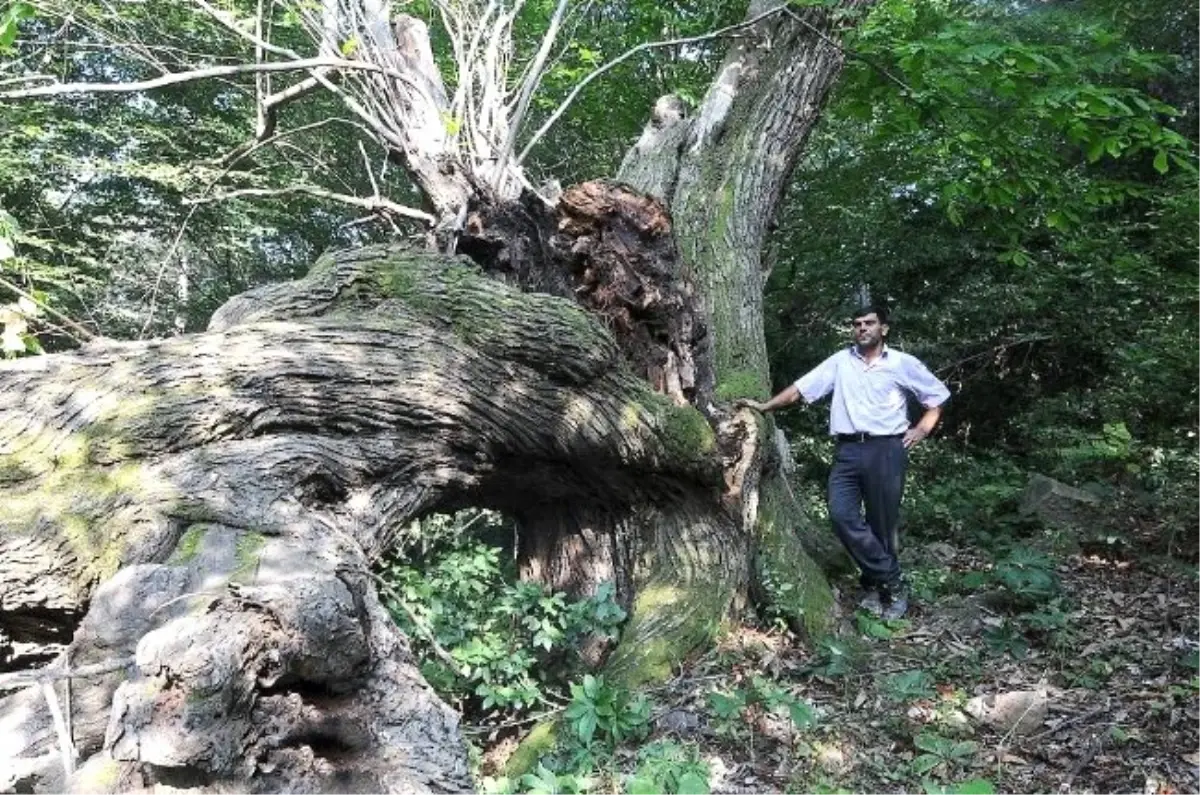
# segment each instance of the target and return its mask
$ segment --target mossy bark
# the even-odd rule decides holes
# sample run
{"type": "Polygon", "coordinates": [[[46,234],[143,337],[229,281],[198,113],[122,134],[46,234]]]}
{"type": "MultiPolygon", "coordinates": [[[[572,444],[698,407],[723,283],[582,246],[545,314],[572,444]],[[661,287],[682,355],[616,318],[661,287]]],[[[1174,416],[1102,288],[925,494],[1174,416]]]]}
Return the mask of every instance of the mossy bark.
{"type": "MultiPolygon", "coordinates": [[[[709,413],[719,431],[725,471],[724,503],[735,520],[755,563],[756,596],[771,600],[774,609],[788,616],[798,628],[821,631],[831,615],[832,601],[827,581],[799,541],[803,536],[813,541],[811,549],[825,550],[828,530],[813,527],[797,508],[781,498],[786,486],[765,442],[772,427],[747,417],[735,418],[726,403],[742,398],[763,399],[772,391],[762,317],[762,290],[770,267],[762,255],[776,206],[807,137],[842,66],[845,53],[833,43],[840,26],[849,25],[872,5],[871,0],[842,0],[836,8],[793,10],[762,22],[744,32],[729,53],[699,108],[689,117],[681,103],[661,99],[654,118],[622,165],[620,178],[659,197],[670,207],[681,255],[702,299],[712,340],[716,406],[709,413]]],[[[747,15],[752,18],[782,4],[773,0],[752,1],[747,15]]]]}
{"type": "MultiPolygon", "coordinates": [[[[764,235],[785,182],[841,62],[842,53],[811,27],[835,34],[833,9],[805,9],[807,26],[782,13],[744,32],[694,119],[678,116],[635,149],[623,172],[658,198],[598,183],[564,195],[557,215],[522,205],[507,216],[530,221],[526,233],[489,234],[503,215],[475,208],[457,238],[461,251],[533,294],[485,277],[473,264],[394,247],[372,247],[322,258],[304,280],[254,290],[221,308],[206,335],[145,343],[94,343],[78,353],[5,363],[0,388],[0,497],[12,510],[0,515],[0,631],[25,643],[70,645],[55,660],[64,670],[116,661],[118,668],[91,677],[69,708],[82,766],[118,787],[292,791],[336,788],[378,791],[462,790],[469,786],[457,719],[429,691],[373,588],[369,565],[393,545],[397,527],[423,514],[471,505],[497,508],[522,520],[526,573],[588,591],[600,576],[612,575],[633,615],[609,664],[613,676],[632,687],[662,678],[713,634],[726,614],[747,603],[754,560],[803,591],[791,609],[808,629],[819,628],[829,591],[790,534],[789,517],[775,502],[764,428],[722,401],[770,389],[761,314],[764,235]],[[548,241],[559,267],[527,267],[548,241]]],[[[0,788],[57,792],[79,784],[57,766],[55,729],[35,687],[0,699],[5,729],[22,740],[0,750],[0,788]]],[[[471,181],[457,171],[451,193],[423,183],[443,219],[462,211],[471,181]]]]}
{"type": "MultiPolygon", "coordinates": [[[[663,586],[691,590],[717,566],[730,579],[726,591],[745,590],[732,525],[716,499],[722,471],[713,431],[698,412],[655,393],[625,359],[611,333],[570,301],[506,287],[469,264],[392,246],[325,256],[305,279],[256,291],[227,304],[205,335],[148,343],[99,343],[80,352],[6,364],[0,391],[0,467],[21,474],[5,484],[0,525],[0,628],[18,642],[71,643],[58,665],[119,664],[94,681],[70,709],[81,761],[101,753],[118,763],[121,782],[268,790],[349,786],[377,791],[467,788],[469,783],[456,720],[422,683],[405,644],[378,600],[368,567],[392,546],[397,529],[422,514],[469,505],[494,508],[554,530],[560,557],[585,530],[609,545],[626,603],[648,602],[660,586],[641,572],[662,572],[663,586]],[[573,505],[574,514],[550,514],[553,505],[573,505]]],[[[56,734],[37,688],[0,699],[0,710],[23,741],[0,749],[8,787],[59,791],[72,785],[57,765],[56,734]]],[[[585,586],[596,578],[585,555],[570,558],[585,586]]]]}

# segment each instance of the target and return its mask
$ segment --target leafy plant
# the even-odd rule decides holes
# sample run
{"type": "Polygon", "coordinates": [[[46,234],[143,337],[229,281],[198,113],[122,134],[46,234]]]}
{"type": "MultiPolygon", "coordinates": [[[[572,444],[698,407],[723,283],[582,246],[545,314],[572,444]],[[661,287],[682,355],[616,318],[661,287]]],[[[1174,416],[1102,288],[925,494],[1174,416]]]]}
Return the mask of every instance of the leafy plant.
{"type": "Polygon", "coordinates": [[[1056,596],[1061,588],[1051,559],[1044,554],[1027,547],[1015,546],[997,564],[994,572],[997,582],[1005,588],[1015,602],[1026,605],[1035,605],[1056,596]]]}
{"type": "Polygon", "coordinates": [[[966,762],[978,752],[978,744],[972,741],[954,741],[933,733],[923,732],[914,738],[914,746],[924,752],[916,757],[911,764],[912,771],[920,776],[940,767],[953,767],[966,762]]]}
{"type": "Polygon", "coordinates": [[[500,549],[460,532],[462,522],[453,527],[436,518],[428,534],[436,540],[418,560],[394,558],[386,564],[381,574],[386,604],[398,624],[408,633],[422,659],[422,672],[439,693],[451,701],[465,702],[464,708],[523,710],[540,700],[544,687],[560,686],[573,667],[577,645],[585,635],[613,638],[626,613],[615,601],[615,592],[610,584],[602,585],[594,596],[577,601],[533,583],[514,582],[515,574],[501,563],[500,549]]]}
{"type": "Polygon", "coordinates": [[[986,644],[991,651],[998,654],[1008,653],[1015,659],[1022,660],[1028,655],[1029,647],[1028,641],[1015,623],[1005,619],[1000,625],[984,632],[984,639],[986,644]]]}
{"type": "Polygon", "coordinates": [[[648,700],[642,695],[632,695],[626,690],[607,683],[603,677],[589,675],[584,676],[582,682],[570,684],[572,699],[564,714],[575,736],[585,745],[589,745],[598,736],[601,741],[614,746],[626,740],[644,737],[649,728],[650,708],[648,700]]]}
{"type": "Polygon", "coordinates": [[[988,779],[977,778],[954,784],[943,785],[927,780],[922,782],[923,789],[929,795],[993,795],[995,788],[994,784],[988,779]]]}
{"type": "Polygon", "coordinates": [[[748,710],[759,706],[769,712],[785,712],[795,727],[801,731],[813,728],[819,720],[818,713],[810,702],[797,696],[786,688],[762,676],[753,676],[749,687],[736,689],[729,693],[714,691],[709,693],[708,702],[715,719],[717,734],[737,739],[745,732],[748,710]]]}
{"type": "Polygon", "coordinates": [[[899,673],[891,676],[886,680],[884,689],[887,696],[894,701],[905,702],[921,699],[931,698],[935,695],[933,676],[926,671],[918,669],[899,673]]]}
{"type": "Polygon", "coordinates": [[[829,679],[841,677],[849,673],[852,668],[853,648],[848,640],[834,637],[823,637],[817,641],[817,662],[809,669],[809,673],[818,677],[829,679]]]}
{"type": "Polygon", "coordinates": [[[626,784],[626,792],[630,795],[650,795],[654,793],[676,793],[680,795],[706,795],[710,792],[709,783],[710,772],[707,764],[700,760],[698,750],[695,745],[682,745],[666,740],[661,740],[649,744],[638,751],[638,767],[626,784]]]}

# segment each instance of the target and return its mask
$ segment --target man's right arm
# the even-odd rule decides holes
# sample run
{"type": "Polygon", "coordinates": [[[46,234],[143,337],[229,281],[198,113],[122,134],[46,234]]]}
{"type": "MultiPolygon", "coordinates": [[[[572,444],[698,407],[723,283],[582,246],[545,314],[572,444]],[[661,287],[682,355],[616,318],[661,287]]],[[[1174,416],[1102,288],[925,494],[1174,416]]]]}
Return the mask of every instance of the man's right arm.
{"type": "Polygon", "coordinates": [[[795,384],[791,384],[778,393],[765,403],[749,400],[739,401],[737,405],[744,406],[766,413],[792,404],[800,400],[801,395],[795,384]]]}
{"type": "Polygon", "coordinates": [[[835,354],[793,383],[785,388],[765,403],[749,400],[739,401],[737,405],[748,407],[766,413],[792,404],[802,399],[809,403],[815,402],[828,394],[833,390],[837,366],[835,354]]]}

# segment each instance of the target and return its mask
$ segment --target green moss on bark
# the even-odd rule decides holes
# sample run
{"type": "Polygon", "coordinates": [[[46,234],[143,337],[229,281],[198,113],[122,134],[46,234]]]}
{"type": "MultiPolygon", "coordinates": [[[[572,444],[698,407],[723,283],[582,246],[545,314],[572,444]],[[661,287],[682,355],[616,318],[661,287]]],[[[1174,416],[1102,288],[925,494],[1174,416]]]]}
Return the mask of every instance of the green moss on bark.
{"type": "Polygon", "coordinates": [[[764,374],[748,370],[735,370],[725,375],[722,375],[715,389],[715,396],[718,400],[729,402],[740,399],[746,399],[765,400],[769,395],[769,387],[766,381],[764,374]]]}
{"type": "Polygon", "coordinates": [[[801,630],[810,638],[828,633],[833,614],[834,598],[825,574],[808,554],[800,542],[800,534],[813,531],[810,521],[788,496],[779,475],[764,480],[760,488],[761,496],[757,530],[758,538],[758,553],[755,560],[755,572],[761,598],[767,601],[768,609],[783,617],[795,629],[801,630]]]}
{"type": "Polygon", "coordinates": [[[171,558],[171,562],[178,565],[185,565],[191,562],[197,555],[205,533],[205,528],[201,525],[190,525],[182,535],[171,558]]]}
{"type": "Polygon", "coordinates": [[[692,406],[677,406],[668,398],[647,389],[642,397],[642,404],[652,417],[660,430],[667,453],[674,460],[686,462],[700,460],[713,454],[716,448],[716,435],[704,415],[692,406]]]}
{"type": "Polygon", "coordinates": [[[708,645],[716,636],[727,611],[732,593],[717,583],[684,587],[675,584],[653,583],[640,589],[632,607],[631,615],[613,657],[606,667],[606,674],[616,684],[630,690],[669,679],[681,663],[696,649],[708,645]]]}
{"type": "Polygon", "coordinates": [[[534,770],[539,760],[553,750],[557,741],[558,720],[551,720],[539,724],[532,729],[520,743],[505,766],[504,773],[507,777],[515,779],[534,770]]]}

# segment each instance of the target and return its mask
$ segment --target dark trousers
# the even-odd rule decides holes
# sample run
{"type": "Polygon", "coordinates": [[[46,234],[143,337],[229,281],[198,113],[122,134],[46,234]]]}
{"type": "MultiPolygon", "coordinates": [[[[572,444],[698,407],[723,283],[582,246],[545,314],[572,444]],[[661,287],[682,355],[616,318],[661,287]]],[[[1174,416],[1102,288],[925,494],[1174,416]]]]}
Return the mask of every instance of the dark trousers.
{"type": "Polygon", "coordinates": [[[860,568],[862,585],[867,588],[897,584],[901,574],[898,558],[898,531],[899,513],[907,465],[907,452],[900,437],[841,442],[837,446],[828,485],[828,506],[835,533],[860,568]]]}

